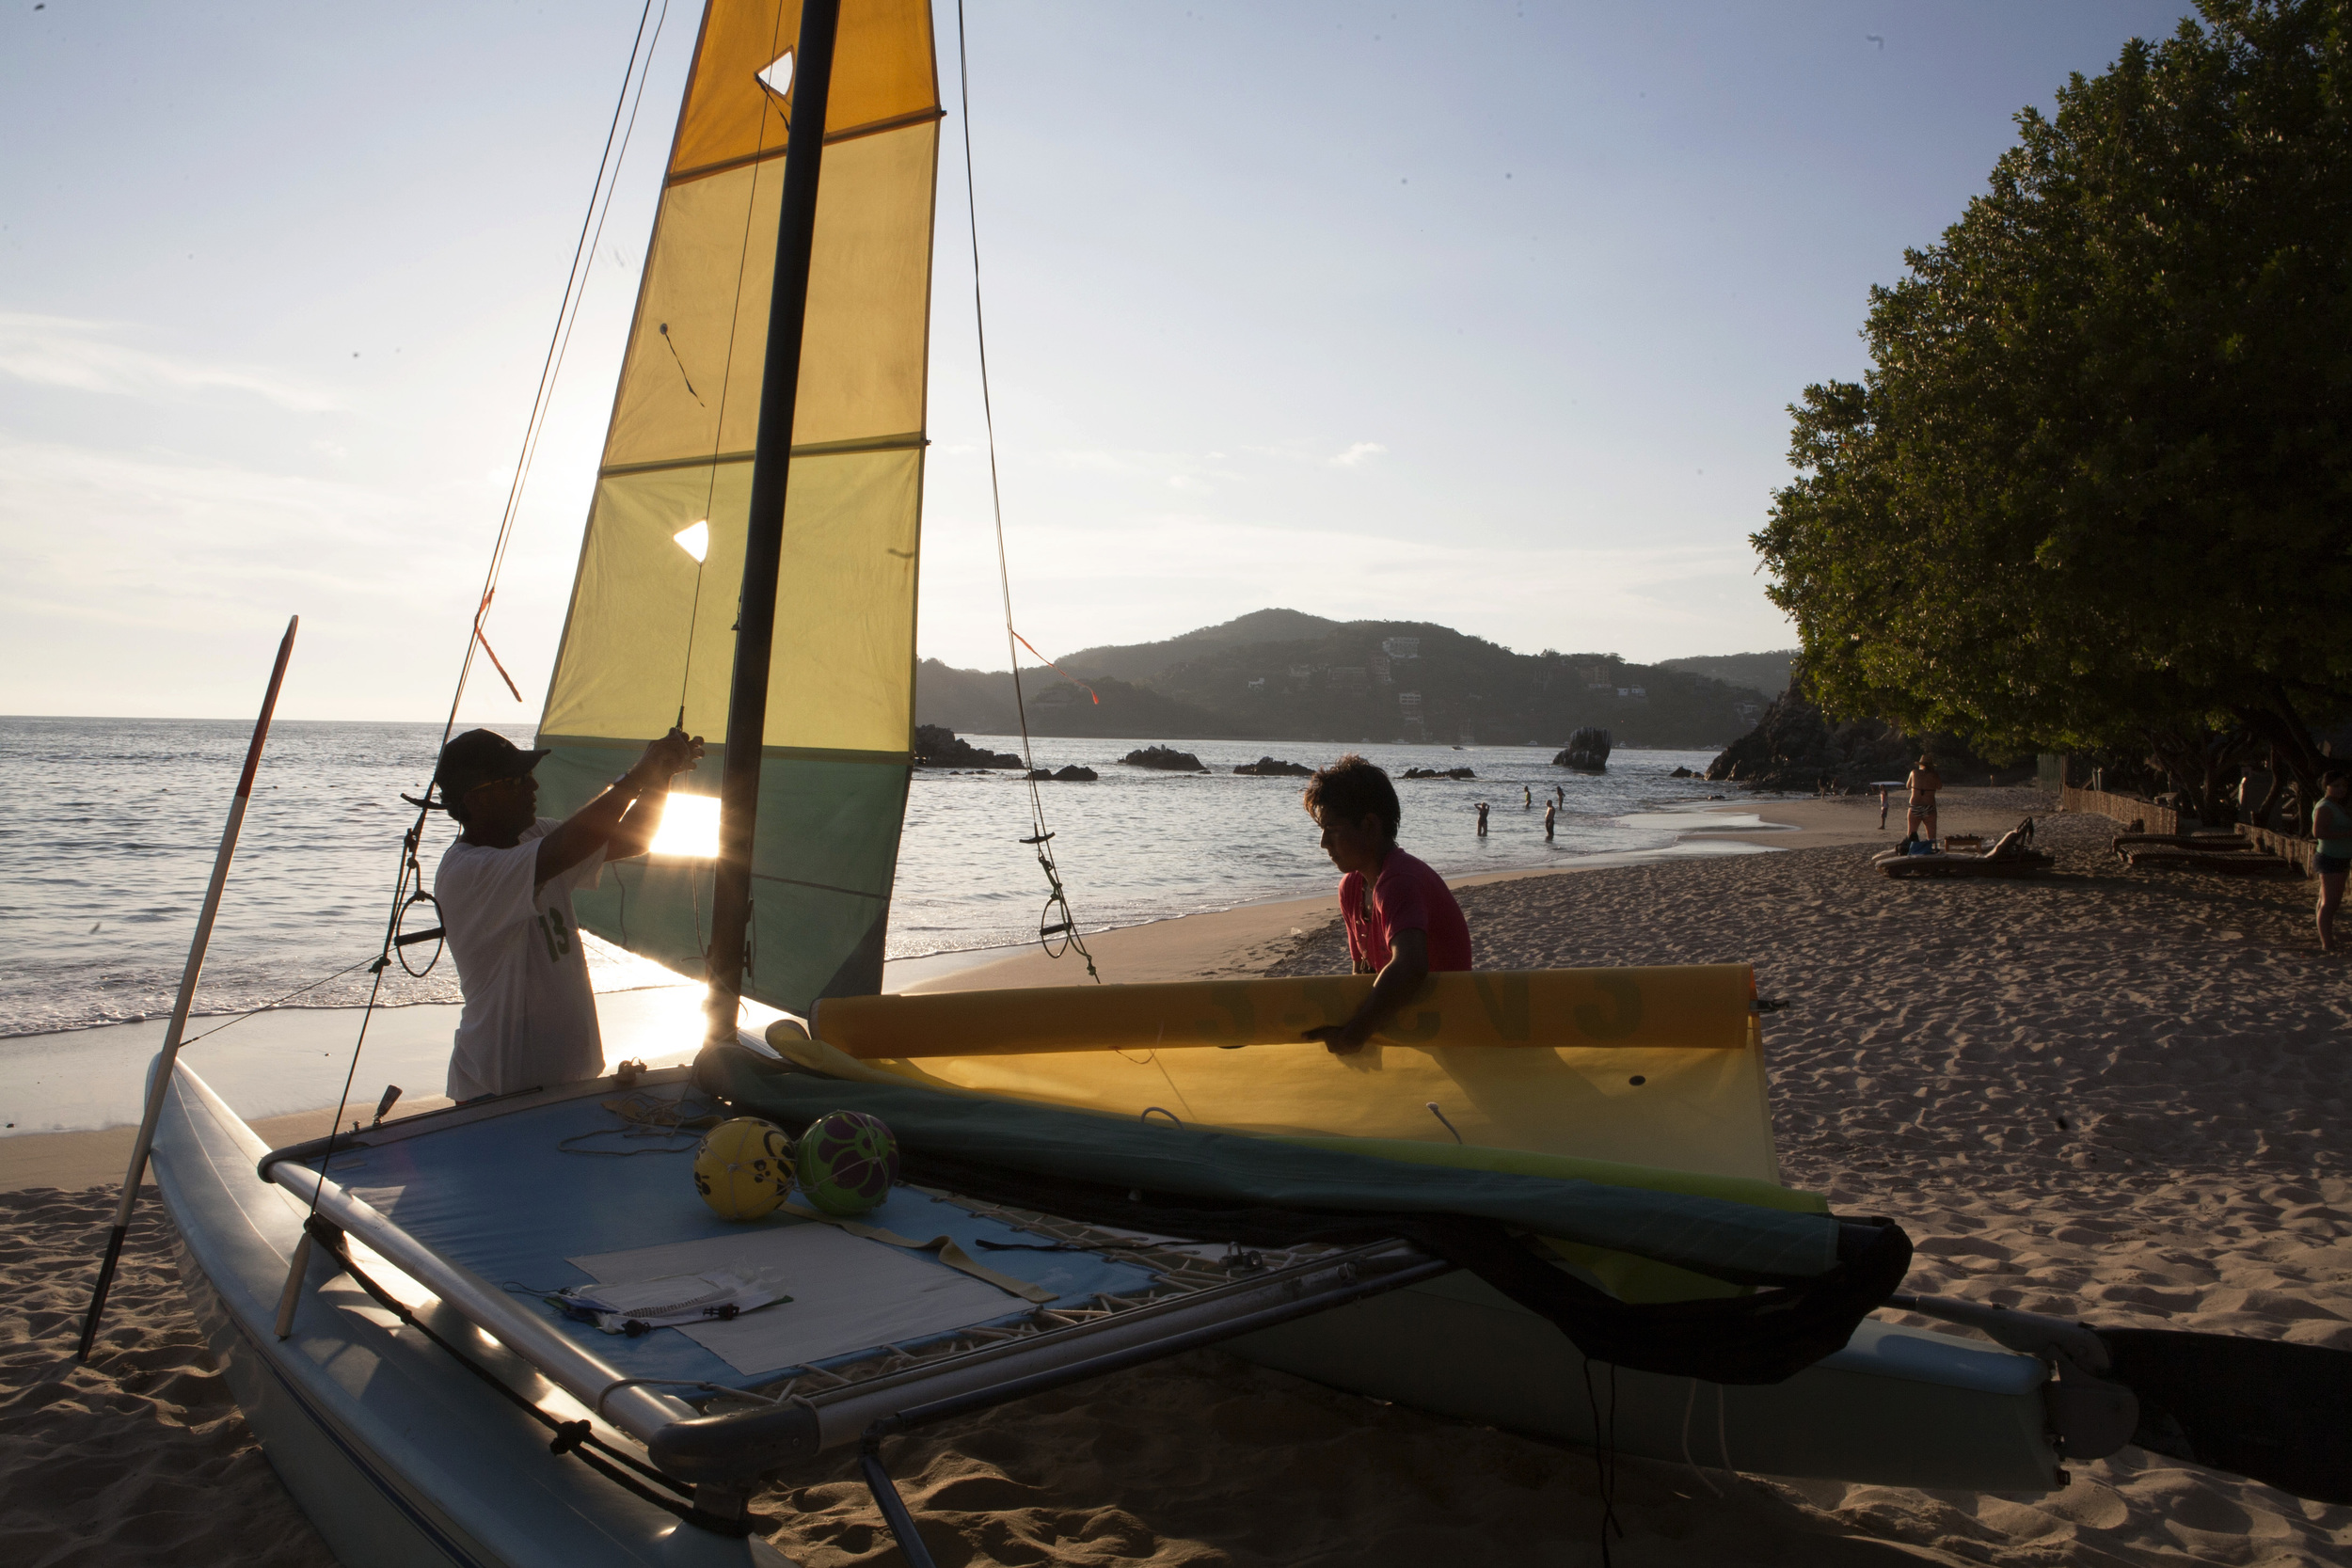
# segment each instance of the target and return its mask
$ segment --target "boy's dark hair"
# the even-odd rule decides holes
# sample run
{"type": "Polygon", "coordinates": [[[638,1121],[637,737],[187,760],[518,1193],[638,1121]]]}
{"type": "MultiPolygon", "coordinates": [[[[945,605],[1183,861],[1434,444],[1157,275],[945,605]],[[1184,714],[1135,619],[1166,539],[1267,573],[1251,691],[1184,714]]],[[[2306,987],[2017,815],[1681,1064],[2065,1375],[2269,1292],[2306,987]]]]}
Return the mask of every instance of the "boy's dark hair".
{"type": "Polygon", "coordinates": [[[2338,768],[2329,769],[2322,774],[2320,782],[2323,789],[2340,781],[2352,780],[2352,769],[2338,768]]]}
{"type": "Polygon", "coordinates": [[[1359,754],[1349,753],[1313,773],[1302,796],[1306,811],[1321,825],[1331,819],[1354,824],[1369,813],[1378,817],[1390,843],[1397,838],[1402,808],[1387,772],[1359,754]]]}

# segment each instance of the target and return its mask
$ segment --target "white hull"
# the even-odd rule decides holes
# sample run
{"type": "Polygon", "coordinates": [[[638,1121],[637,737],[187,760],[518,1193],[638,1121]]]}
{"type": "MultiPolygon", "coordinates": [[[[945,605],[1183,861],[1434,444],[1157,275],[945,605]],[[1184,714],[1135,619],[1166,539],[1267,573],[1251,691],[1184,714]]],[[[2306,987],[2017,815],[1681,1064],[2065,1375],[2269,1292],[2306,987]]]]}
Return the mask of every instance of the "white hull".
{"type": "MultiPolygon", "coordinates": [[[[573,1458],[550,1454],[546,1432],[441,1351],[398,1323],[350,1280],[315,1260],[292,1338],[279,1342],[272,1332],[277,1305],[300,1234],[303,1210],[291,1195],[255,1174],[266,1146],[184,1065],[169,1085],[156,1136],[153,1172],[179,1232],[183,1277],[205,1337],[275,1469],[345,1568],[405,1568],[446,1562],[467,1568],[593,1568],[627,1564],[774,1568],[787,1560],[758,1540],[732,1540],[693,1527],[618,1488],[573,1458]]],[[[532,1370],[445,1311],[420,1314],[542,1406],[569,1419],[585,1414],[532,1370]]],[[[628,1440],[602,1427],[606,1441],[628,1440]]]]}

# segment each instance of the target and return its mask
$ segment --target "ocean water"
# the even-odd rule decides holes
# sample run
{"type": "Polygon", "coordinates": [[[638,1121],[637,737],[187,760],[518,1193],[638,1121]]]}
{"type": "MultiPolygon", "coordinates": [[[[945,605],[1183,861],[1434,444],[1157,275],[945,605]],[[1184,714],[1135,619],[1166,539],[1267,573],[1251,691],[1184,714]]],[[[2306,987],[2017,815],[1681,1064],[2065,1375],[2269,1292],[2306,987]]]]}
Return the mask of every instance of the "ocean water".
{"type": "MultiPolygon", "coordinates": [[[[244,721],[0,719],[0,768],[12,782],[12,809],[0,816],[0,863],[10,883],[0,904],[0,1037],[134,1022],[168,1013],[250,727],[244,721]]],[[[437,725],[286,721],[274,725],[199,990],[199,1014],[240,1013],[305,988],[296,1006],[353,1006],[367,998],[365,970],[325,978],[374,957],[388,912],[402,835],[415,814],[400,800],[428,778],[437,725]]],[[[1327,742],[1186,742],[1216,773],[1160,774],[1118,763],[1144,740],[1042,740],[1038,762],[1095,767],[1099,783],[1041,784],[1063,878],[1083,929],[1093,930],[1329,888],[1334,875],[1298,802],[1300,780],[1234,777],[1230,768],[1269,753],[1314,767],[1343,749],[1327,742]]],[[[1704,768],[1706,753],[1621,752],[1603,776],[1568,773],[1535,748],[1365,745],[1359,749],[1388,768],[1472,767],[1476,781],[1401,781],[1404,845],[1448,875],[1552,866],[1590,855],[1669,848],[1683,832],[1673,809],[1724,791],[1668,776],[1677,766],[1704,768]],[[1541,835],[1542,795],[1557,784],[1567,791],[1554,841],[1541,835]],[[1491,802],[1489,836],[1476,837],[1474,805],[1491,802]]],[[[895,895],[889,956],[898,958],[1034,941],[1046,885],[1029,848],[1026,791],[1016,776],[923,772],[913,783],[895,895]]],[[[591,963],[599,990],[662,983],[675,977],[617,949],[592,943],[591,963]]],[[[458,1000],[453,966],[444,961],[422,980],[390,970],[381,1000],[393,1005],[458,1000]]],[[[436,816],[422,855],[427,880],[453,829],[436,816]]],[[[1009,737],[969,736],[976,744],[1015,751],[1009,737]]]]}

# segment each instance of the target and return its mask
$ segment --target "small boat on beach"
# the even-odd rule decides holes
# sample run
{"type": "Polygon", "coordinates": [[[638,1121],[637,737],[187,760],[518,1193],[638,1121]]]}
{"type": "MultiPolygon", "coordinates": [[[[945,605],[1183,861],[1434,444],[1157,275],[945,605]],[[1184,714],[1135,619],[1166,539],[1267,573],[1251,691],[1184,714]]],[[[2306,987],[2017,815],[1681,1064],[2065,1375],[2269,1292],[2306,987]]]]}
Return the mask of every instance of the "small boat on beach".
{"type": "MultiPolygon", "coordinates": [[[[2214,1413],[2207,1379],[2122,1375],[2183,1357],[2053,1318],[1900,1294],[1911,1242],[1891,1221],[1842,1214],[1780,1181],[1754,974],[1742,965],[1443,974],[1359,1056],[1337,1057],[1304,1032],[1352,1014],[1368,975],[881,996],[882,959],[914,748],[913,695],[940,97],[925,0],[711,0],[702,21],[538,739],[547,810],[570,813],[673,724],[710,736],[716,783],[683,780],[649,858],[614,863],[574,905],[581,927],[710,984],[712,1026],[693,1065],[530,1089],[268,1148],[167,1043],[150,1089],[152,1162],[199,1324],[277,1472],[344,1564],[774,1564],[762,1489],[848,1449],[909,1561],[930,1557],[886,1469],[898,1434],[1210,1343],[1362,1395],[1631,1454],[1767,1473],[1925,1487],[2033,1492],[2063,1484],[2063,1465],[2141,1440],[2350,1500],[2342,1436],[2281,1413],[2286,1448],[2214,1413]],[[795,1136],[836,1112],[879,1119],[895,1134],[905,1180],[852,1218],[795,1202],[751,1222],[724,1219],[698,1196],[687,1164],[705,1129],[749,1116],[795,1136]],[[571,1309],[583,1292],[757,1275],[787,1299],[618,1330],[571,1309]],[[1890,1306],[1979,1329],[1968,1339],[1873,1319],[1890,1306]],[[745,997],[787,1013],[762,1036],[739,1028],[745,997]]],[[[2226,1380],[2266,1410],[2345,1382],[2342,1353],[2277,1344],[2226,1380]]],[[[1078,944],[1034,785],[1026,784],[1048,888],[1041,937],[1078,944]]],[[[392,923],[383,961],[425,939],[392,923]]]]}

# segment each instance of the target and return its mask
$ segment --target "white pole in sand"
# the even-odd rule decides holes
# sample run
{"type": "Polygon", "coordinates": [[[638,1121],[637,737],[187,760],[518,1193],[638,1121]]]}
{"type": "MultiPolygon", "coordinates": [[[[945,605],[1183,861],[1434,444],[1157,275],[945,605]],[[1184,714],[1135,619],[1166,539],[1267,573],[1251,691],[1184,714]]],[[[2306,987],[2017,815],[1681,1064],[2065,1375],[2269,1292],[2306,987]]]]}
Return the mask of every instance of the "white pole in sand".
{"type": "Polygon", "coordinates": [[[152,1072],[146,1106],[78,1348],[76,1359],[87,1362],[143,1179],[151,1148],[182,1039],[271,721],[298,626],[297,616],[292,617],[282,640],[224,830],[167,1032],[152,1072]]]}

